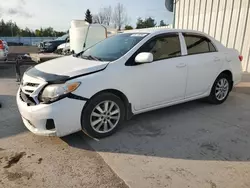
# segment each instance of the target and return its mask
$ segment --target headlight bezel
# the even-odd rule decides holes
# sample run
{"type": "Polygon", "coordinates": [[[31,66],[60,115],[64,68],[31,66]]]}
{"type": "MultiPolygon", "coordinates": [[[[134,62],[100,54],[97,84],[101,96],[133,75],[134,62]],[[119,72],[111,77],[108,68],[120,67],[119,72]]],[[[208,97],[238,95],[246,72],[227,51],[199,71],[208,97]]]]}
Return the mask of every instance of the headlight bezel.
{"type": "MultiPolygon", "coordinates": [[[[81,82],[68,82],[70,83],[54,84],[49,84],[45,85],[43,89],[41,90],[39,94],[38,99],[41,104],[48,104],[53,103],[62,99],[66,97],[76,90],[78,89],[81,84],[81,82]],[[44,94],[45,96],[44,92],[49,89],[53,88],[53,87],[57,89],[58,90],[54,91],[53,91],[55,95],[56,91],[57,93],[58,95],[52,97],[52,95],[50,96],[45,97],[44,94]],[[60,90],[61,92],[62,93],[57,92],[60,90]],[[73,86],[75,87],[72,87],[73,86]]],[[[46,91],[49,92],[46,94],[51,94],[50,91],[46,91]]]]}

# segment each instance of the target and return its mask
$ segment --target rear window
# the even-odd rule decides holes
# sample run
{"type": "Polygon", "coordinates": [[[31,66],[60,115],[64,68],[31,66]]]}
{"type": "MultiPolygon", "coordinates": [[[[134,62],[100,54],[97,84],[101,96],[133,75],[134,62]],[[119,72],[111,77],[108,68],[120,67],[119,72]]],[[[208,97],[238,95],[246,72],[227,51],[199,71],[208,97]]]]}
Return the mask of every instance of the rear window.
{"type": "Polygon", "coordinates": [[[216,48],[214,46],[208,38],[202,36],[192,35],[184,34],[185,42],[186,42],[188,55],[198,54],[203,53],[216,52],[216,48]]]}

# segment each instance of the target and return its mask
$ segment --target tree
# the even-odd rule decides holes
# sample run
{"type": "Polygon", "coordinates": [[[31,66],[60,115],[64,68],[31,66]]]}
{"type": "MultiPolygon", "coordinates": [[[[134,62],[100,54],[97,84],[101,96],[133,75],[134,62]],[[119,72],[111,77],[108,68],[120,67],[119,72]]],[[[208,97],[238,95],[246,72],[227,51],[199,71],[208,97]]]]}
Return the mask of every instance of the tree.
{"type": "Polygon", "coordinates": [[[134,28],[132,26],[128,25],[126,25],[125,28],[125,30],[132,30],[134,28]]]}
{"type": "Polygon", "coordinates": [[[101,19],[100,18],[98,14],[94,14],[92,17],[92,23],[97,24],[98,23],[99,24],[103,24],[103,20],[101,19]]]}
{"type": "Polygon", "coordinates": [[[145,25],[143,20],[141,20],[143,19],[139,17],[137,20],[136,27],[136,29],[146,28],[145,27],[144,25],[145,25]]]}
{"type": "Polygon", "coordinates": [[[149,17],[144,20],[144,21],[146,28],[155,27],[157,23],[156,23],[154,19],[150,17],[149,17]]]}
{"type": "Polygon", "coordinates": [[[161,19],[159,27],[160,26],[167,26],[167,24],[162,20],[161,19]]]}
{"type": "Polygon", "coordinates": [[[107,7],[100,9],[98,13],[94,15],[93,16],[93,23],[105,24],[105,25],[109,26],[111,22],[112,14],[112,9],[110,5],[109,7],[107,7]]]}
{"type": "Polygon", "coordinates": [[[108,7],[103,8],[103,13],[105,21],[104,23],[108,26],[110,25],[112,17],[112,7],[110,6],[108,7]]]}
{"type": "Polygon", "coordinates": [[[155,27],[157,23],[156,23],[154,19],[150,17],[147,17],[149,18],[145,18],[143,21],[141,18],[138,18],[136,26],[137,29],[146,28],[155,27]]]}
{"type": "Polygon", "coordinates": [[[85,15],[85,21],[87,21],[90,25],[92,22],[92,15],[89,9],[87,9],[85,15]]]}
{"type": "Polygon", "coordinates": [[[123,25],[126,24],[127,20],[127,16],[125,7],[122,5],[124,4],[118,3],[116,7],[114,8],[113,19],[115,26],[120,31],[123,25]]]}
{"type": "Polygon", "coordinates": [[[34,31],[26,27],[27,28],[23,29],[19,28],[17,24],[14,22],[10,21],[6,22],[3,20],[1,20],[0,23],[0,36],[10,37],[12,36],[29,37],[50,37],[61,36],[65,34],[65,32],[63,32],[55,31],[52,27],[44,28],[37,29],[34,31]]]}

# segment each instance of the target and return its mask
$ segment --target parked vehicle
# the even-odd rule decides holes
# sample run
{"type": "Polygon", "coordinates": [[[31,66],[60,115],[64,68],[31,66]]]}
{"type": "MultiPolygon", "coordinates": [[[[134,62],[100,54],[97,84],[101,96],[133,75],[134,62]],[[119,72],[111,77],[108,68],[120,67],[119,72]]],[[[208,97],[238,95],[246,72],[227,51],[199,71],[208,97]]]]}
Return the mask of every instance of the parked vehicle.
{"type": "Polygon", "coordinates": [[[97,138],[105,137],[114,133],[123,121],[129,119],[134,115],[153,110],[201,98],[205,98],[213,104],[222,104],[227,98],[234,85],[240,82],[242,71],[241,64],[242,58],[236,50],[227,48],[211,37],[203,33],[189,30],[175,30],[158,29],[148,30],[131,31],[113,36],[74,56],[69,56],[49,61],[38,65],[24,73],[23,79],[17,94],[17,103],[24,123],[31,132],[40,135],[55,135],[61,137],[78,131],[82,129],[90,135],[97,138]]]}
{"type": "Polygon", "coordinates": [[[69,41],[69,34],[66,34],[62,36],[57,38],[57,39],[49,41],[44,41],[40,43],[38,47],[39,47],[40,51],[43,52],[50,53],[55,51],[59,45],[60,45],[69,41]]]}
{"type": "Polygon", "coordinates": [[[53,52],[55,53],[65,55],[71,55],[70,48],[70,43],[62,43],[64,44],[59,45],[55,51],[53,52]]]}
{"type": "Polygon", "coordinates": [[[9,48],[7,42],[3,40],[0,40],[0,60],[2,61],[6,61],[7,59],[9,48]]]}
{"type": "Polygon", "coordinates": [[[70,33],[70,43],[64,43],[58,46],[54,53],[56,53],[64,55],[69,55],[74,53],[78,53],[103,40],[106,38],[114,35],[117,34],[117,30],[112,28],[107,27],[100,24],[90,24],[88,23],[84,20],[72,20],[71,25],[71,27],[69,31],[70,33]]]}
{"type": "Polygon", "coordinates": [[[58,50],[63,50],[65,48],[70,48],[70,43],[68,42],[69,43],[64,43],[58,46],[57,49],[58,50]]]}

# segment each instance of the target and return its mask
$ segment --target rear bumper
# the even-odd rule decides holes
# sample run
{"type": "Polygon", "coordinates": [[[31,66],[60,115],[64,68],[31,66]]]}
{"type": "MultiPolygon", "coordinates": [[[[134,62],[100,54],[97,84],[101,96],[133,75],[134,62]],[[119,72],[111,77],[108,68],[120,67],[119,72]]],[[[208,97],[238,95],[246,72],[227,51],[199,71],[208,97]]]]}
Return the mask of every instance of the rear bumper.
{"type": "Polygon", "coordinates": [[[82,110],[86,102],[78,100],[66,98],[51,104],[41,104],[33,106],[29,106],[24,102],[20,99],[19,90],[16,98],[19,111],[21,115],[24,124],[29,130],[35,134],[45,136],[57,136],[59,137],[71,134],[72,133],[77,132],[81,130],[81,116],[82,110]],[[54,129],[49,130],[46,126],[47,121],[52,119],[54,122],[54,129]]]}

